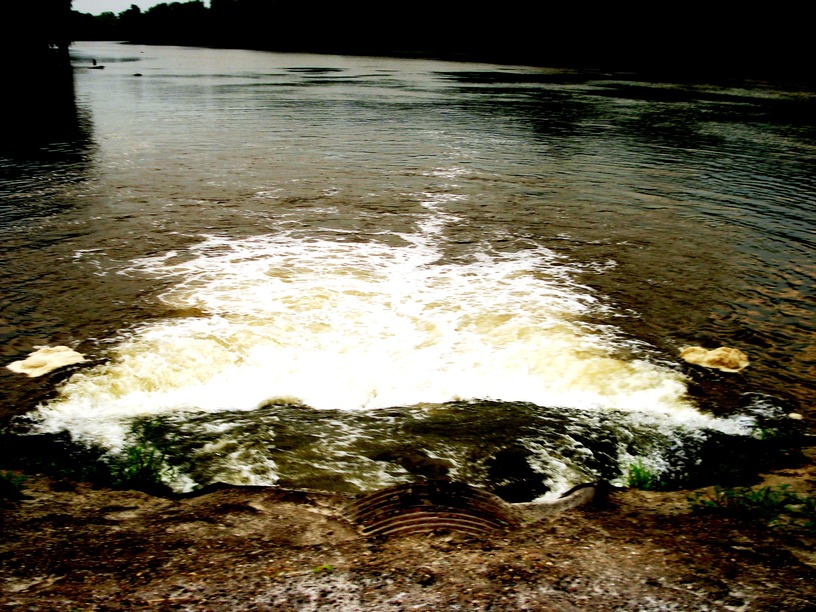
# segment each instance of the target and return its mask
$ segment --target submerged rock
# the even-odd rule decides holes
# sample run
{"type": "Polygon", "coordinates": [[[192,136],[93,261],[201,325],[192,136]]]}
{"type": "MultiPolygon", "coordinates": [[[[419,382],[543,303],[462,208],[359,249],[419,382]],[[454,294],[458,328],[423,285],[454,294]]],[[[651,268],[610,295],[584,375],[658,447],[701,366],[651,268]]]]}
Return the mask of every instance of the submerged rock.
{"type": "Polygon", "coordinates": [[[25,374],[31,377],[38,377],[65,366],[83,362],[86,360],[83,355],[66,346],[62,346],[50,347],[46,346],[40,348],[29,355],[26,359],[17,361],[7,365],[6,367],[13,372],[25,374]]]}
{"type": "Polygon", "coordinates": [[[727,372],[739,372],[746,368],[750,363],[747,355],[738,349],[727,347],[720,347],[716,349],[710,350],[700,347],[684,347],[679,354],[688,363],[727,372]]]}

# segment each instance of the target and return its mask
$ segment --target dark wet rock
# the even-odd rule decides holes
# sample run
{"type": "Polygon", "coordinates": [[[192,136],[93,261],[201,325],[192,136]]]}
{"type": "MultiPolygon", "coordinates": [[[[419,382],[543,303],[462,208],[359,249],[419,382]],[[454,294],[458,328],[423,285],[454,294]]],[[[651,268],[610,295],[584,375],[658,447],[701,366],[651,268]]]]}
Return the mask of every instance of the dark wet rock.
{"type": "Polygon", "coordinates": [[[489,480],[495,484],[491,487],[493,492],[503,499],[509,502],[527,502],[548,492],[550,488],[542,481],[542,474],[534,470],[528,460],[532,453],[526,448],[519,446],[502,449],[485,462],[489,480]]]}

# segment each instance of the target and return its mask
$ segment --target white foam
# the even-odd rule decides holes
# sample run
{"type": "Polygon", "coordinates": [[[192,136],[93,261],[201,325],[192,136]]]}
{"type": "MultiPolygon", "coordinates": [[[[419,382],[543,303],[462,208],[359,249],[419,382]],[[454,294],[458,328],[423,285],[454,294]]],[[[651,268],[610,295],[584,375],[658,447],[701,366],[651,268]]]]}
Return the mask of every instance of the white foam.
{"type": "Polygon", "coordinates": [[[25,374],[30,377],[38,377],[65,366],[86,361],[83,355],[66,346],[40,346],[24,359],[10,363],[6,367],[13,372],[25,374]]]}
{"type": "Polygon", "coordinates": [[[445,264],[426,234],[406,235],[407,246],[308,239],[289,234],[238,239],[210,236],[190,250],[136,261],[128,274],[149,274],[175,280],[175,286],[161,298],[181,311],[195,310],[204,316],[175,318],[143,327],[114,349],[111,363],[75,375],[64,387],[59,398],[38,409],[39,426],[47,431],[69,430],[79,439],[89,439],[116,449],[124,445],[128,421],[136,417],[187,411],[251,410],[276,399],[296,400],[314,408],[369,409],[479,398],[584,408],[642,411],[680,419],[709,421],[688,400],[682,375],[643,359],[626,357],[626,341],[614,327],[587,325],[584,316],[603,308],[590,292],[570,281],[569,267],[555,254],[541,247],[507,255],[482,251],[471,264],[445,264]]]}

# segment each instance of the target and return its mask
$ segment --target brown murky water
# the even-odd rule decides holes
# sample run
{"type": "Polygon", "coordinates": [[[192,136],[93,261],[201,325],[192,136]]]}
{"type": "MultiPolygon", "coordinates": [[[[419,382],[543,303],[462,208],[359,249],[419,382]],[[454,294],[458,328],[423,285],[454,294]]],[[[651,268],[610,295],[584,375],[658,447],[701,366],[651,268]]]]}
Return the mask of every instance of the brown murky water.
{"type": "MultiPolygon", "coordinates": [[[[620,444],[622,433],[650,421],[685,448],[703,429],[737,434],[744,413],[714,418],[718,401],[700,398],[676,354],[687,344],[737,346],[752,358],[744,375],[714,380],[717,386],[793,400],[796,411],[809,412],[815,368],[813,311],[816,141],[814,94],[776,89],[766,84],[736,87],[630,82],[619,76],[444,62],[78,43],[74,48],[74,95],[58,129],[0,158],[1,355],[7,363],[24,357],[39,345],[65,345],[110,362],[73,376],[57,399],[36,412],[38,431],[69,431],[74,439],[119,451],[132,441],[135,423],[153,422],[151,434],[173,449],[179,486],[215,479],[368,488],[400,481],[412,469],[371,440],[407,441],[467,480],[490,479],[490,456],[473,456],[473,446],[490,437],[492,452],[523,441],[525,460],[554,490],[599,471],[575,456],[599,452],[579,430],[617,431],[618,451],[606,453],[620,465],[640,459],[659,471],[670,463],[670,451],[620,444]],[[559,444],[538,440],[548,418],[558,422],[559,444]],[[565,443],[573,449],[569,468],[553,471],[565,443]],[[506,418],[516,425],[494,440],[489,433],[506,418]],[[465,428],[482,414],[488,424],[465,428]],[[92,57],[106,68],[89,71],[92,57]]],[[[4,415],[27,411],[32,382],[3,369],[4,415]]]]}

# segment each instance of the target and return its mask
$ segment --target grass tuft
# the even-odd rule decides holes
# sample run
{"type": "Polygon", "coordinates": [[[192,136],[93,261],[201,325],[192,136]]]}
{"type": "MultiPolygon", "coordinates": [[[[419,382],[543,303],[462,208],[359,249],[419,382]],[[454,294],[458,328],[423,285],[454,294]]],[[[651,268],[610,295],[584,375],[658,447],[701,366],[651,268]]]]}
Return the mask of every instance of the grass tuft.
{"type": "Polygon", "coordinates": [[[627,483],[629,487],[642,490],[653,491],[665,490],[667,484],[661,479],[659,475],[646,467],[640,462],[634,462],[628,466],[627,483]]]}
{"type": "Polygon", "coordinates": [[[692,511],[703,513],[714,513],[757,521],[774,526],[784,523],[800,523],[806,528],[816,530],[816,498],[809,496],[802,496],[790,490],[788,484],[776,487],[768,486],[755,489],[747,487],[733,488],[723,488],[716,485],[711,492],[697,492],[687,497],[692,511]]]}
{"type": "Polygon", "coordinates": [[[123,455],[108,460],[108,467],[110,472],[111,484],[116,487],[125,488],[131,488],[148,491],[166,489],[164,478],[167,474],[168,470],[163,453],[149,444],[139,444],[128,447],[123,455]]]}
{"type": "Polygon", "coordinates": [[[7,501],[18,501],[24,497],[23,489],[26,478],[9,471],[0,471],[0,502],[7,501]]]}

